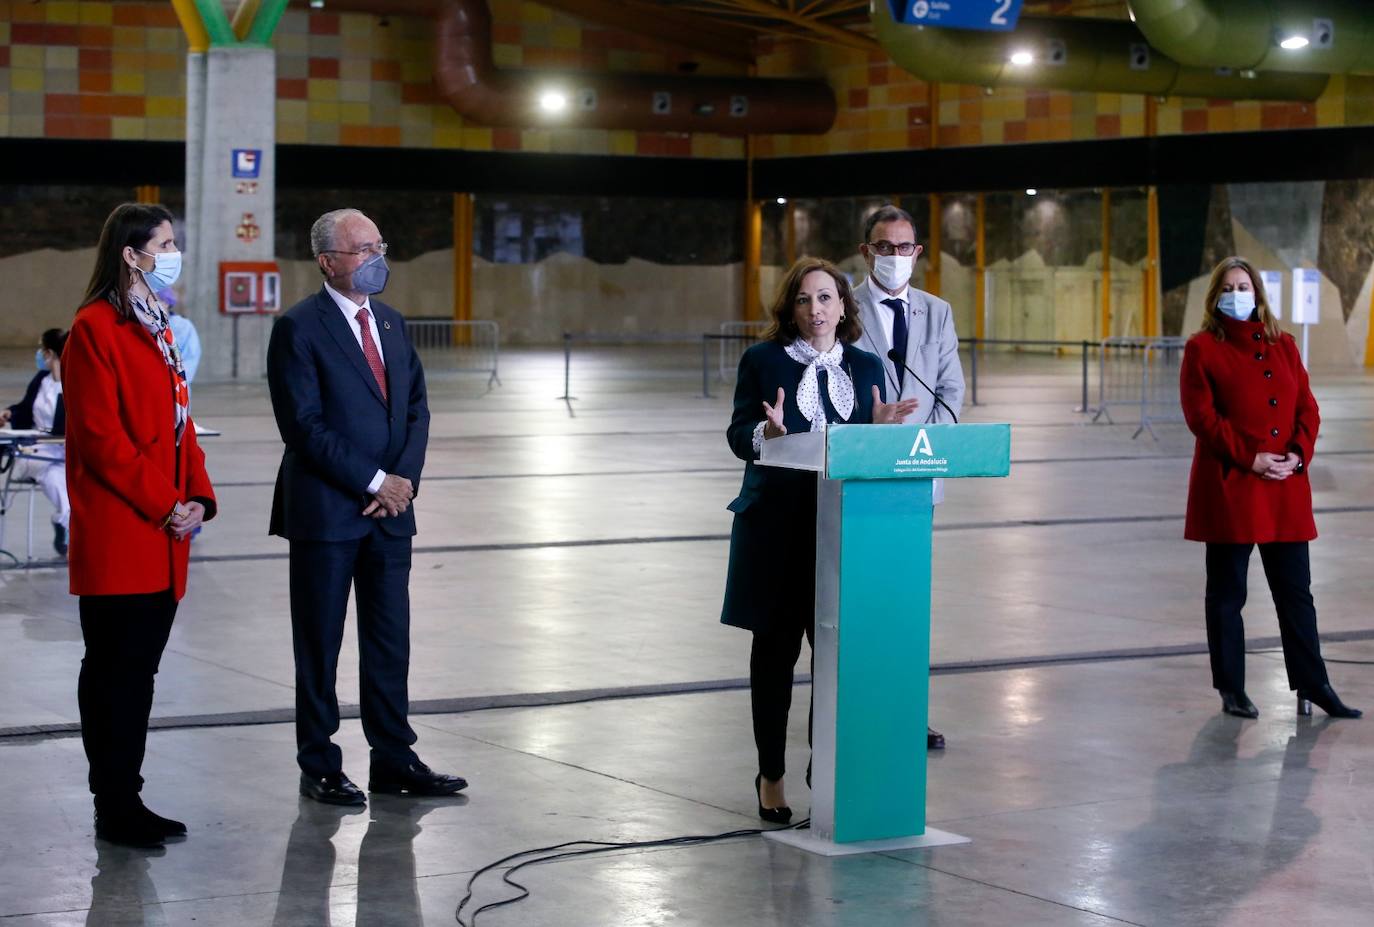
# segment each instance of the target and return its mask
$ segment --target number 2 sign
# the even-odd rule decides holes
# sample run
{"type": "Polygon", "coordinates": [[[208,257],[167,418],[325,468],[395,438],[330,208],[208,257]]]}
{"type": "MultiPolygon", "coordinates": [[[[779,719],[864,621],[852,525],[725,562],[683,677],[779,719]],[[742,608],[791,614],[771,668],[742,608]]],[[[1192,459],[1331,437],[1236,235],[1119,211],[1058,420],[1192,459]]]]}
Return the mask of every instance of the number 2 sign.
{"type": "Polygon", "coordinates": [[[1016,27],[1023,0],[889,0],[895,21],[910,25],[926,25],[947,28],[993,31],[1010,31],[1016,27]]]}

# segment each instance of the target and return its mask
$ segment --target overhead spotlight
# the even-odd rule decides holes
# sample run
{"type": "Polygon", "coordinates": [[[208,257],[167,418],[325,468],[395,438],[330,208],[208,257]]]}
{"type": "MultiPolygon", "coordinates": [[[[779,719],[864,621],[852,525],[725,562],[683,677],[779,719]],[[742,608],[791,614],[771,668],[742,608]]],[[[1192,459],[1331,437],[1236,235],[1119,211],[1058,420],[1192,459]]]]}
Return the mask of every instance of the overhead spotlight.
{"type": "Polygon", "coordinates": [[[1038,190],[1035,188],[1026,188],[1025,193],[1029,196],[1035,196],[1038,194],[1038,190]]]}
{"type": "Polygon", "coordinates": [[[776,200],[777,205],[786,205],[787,201],[786,197],[777,197],[776,200]]]}
{"type": "Polygon", "coordinates": [[[321,9],[325,7],[325,0],[309,0],[309,6],[314,9],[321,9]]]}
{"type": "Polygon", "coordinates": [[[547,90],[540,95],[539,102],[540,108],[547,113],[558,113],[564,111],[568,104],[567,96],[563,92],[556,90],[547,90]]]}
{"type": "Polygon", "coordinates": [[[1298,35],[1292,35],[1282,39],[1279,43],[1280,47],[1287,50],[1296,50],[1304,48],[1309,45],[1309,40],[1306,36],[1298,35]]]}
{"type": "Polygon", "coordinates": [[[1034,63],[1035,58],[1032,52],[1028,50],[1021,49],[1013,52],[1009,58],[1010,64],[1020,67],[1028,66],[1034,63]]]}

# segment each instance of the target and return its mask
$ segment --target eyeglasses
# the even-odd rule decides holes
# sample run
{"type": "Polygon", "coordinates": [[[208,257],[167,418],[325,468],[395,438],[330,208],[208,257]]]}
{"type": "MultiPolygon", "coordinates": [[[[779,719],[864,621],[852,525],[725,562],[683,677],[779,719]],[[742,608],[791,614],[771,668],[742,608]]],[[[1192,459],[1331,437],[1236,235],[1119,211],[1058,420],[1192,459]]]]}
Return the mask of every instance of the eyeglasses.
{"type": "Polygon", "coordinates": [[[880,256],[889,256],[896,254],[903,256],[910,256],[914,254],[917,246],[915,242],[904,242],[896,244],[886,240],[875,242],[869,242],[868,246],[880,256]]]}
{"type": "Polygon", "coordinates": [[[359,255],[369,255],[367,256],[380,255],[385,256],[388,251],[388,245],[385,241],[372,245],[367,245],[357,250],[322,249],[321,253],[329,253],[359,255]]]}

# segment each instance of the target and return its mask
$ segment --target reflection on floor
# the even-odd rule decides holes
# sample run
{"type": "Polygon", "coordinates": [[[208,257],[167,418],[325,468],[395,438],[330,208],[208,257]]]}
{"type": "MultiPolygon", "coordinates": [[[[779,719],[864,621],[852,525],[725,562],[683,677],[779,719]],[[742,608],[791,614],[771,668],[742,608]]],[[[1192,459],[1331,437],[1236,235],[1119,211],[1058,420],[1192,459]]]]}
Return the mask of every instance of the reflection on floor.
{"type": "MultiPolygon", "coordinates": [[[[745,635],[717,624],[736,462],[723,442],[730,386],[703,400],[691,349],[585,351],[574,358],[572,411],[562,401],[562,356],[530,352],[503,359],[502,386],[482,396],[483,379],[435,372],[434,437],[418,504],[412,697],[429,712],[415,717],[422,757],[473,782],[467,796],[444,801],[378,797],[358,814],[307,803],[296,797],[284,545],[264,533],[279,446],[260,384],[197,386],[195,416],[225,433],[206,443],[224,514],[197,541],[190,588],[159,676],[156,715],[170,726],[151,735],[145,770],[149,805],[191,824],[190,837],[151,854],[94,841],[73,693],[81,637],[61,566],[0,572],[0,783],[9,799],[0,836],[0,918],[4,924],[421,925],[450,923],[472,871],[506,853],[578,839],[637,840],[752,827],[754,758],[749,733],[745,635]],[[511,695],[555,704],[475,711],[511,695]]],[[[936,516],[934,662],[953,669],[932,679],[932,719],[950,741],[930,762],[930,824],[973,838],[966,846],[825,861],[749,837],[707,847],[627,852],[538,866],[520,874],[533,898],[481,916],[480,925],[655,925],[1364,925],[1374,902],[1374,832],[1366,819],[1374,788],[1374,723],[1297,719],[1278,653],[1250,656],[1250,693],[1263,713],[1255,723],[1222,716],[1201,655],[1201,549],[1179,539],[1192,439],[1176,424],[1132,441],[1133,424],[1089,426],[1078,413],[1077,359],[989,358],[970,420],[1014,423],[1013,477],[957,486],[936,516]],[[1039,663],[1027,659],[1080,654],[1079,662],[1039,663]]],[[[1314,590],[1334,684],[1350,704],[1373,708],[1374,581],[1366,564],[1374,485],[1374,378],[1316,372],[1324,426],[1312,477],[1322,538],[1313,545],[1314,590]]],[[[805,686],[798,687],[792,721],[789,802],[805,813],[805,686]]],[[[1248,617],[1253,639],[1277,633],[1257,565],[1248,617]]],[[[365,781],[367,749],[355,720],[340,731],[347,771],[365,781]]],[[[356,647],[346,641],[340,700],[357,702],[356,647]]],[[[489,876],[478,885],[479,905],[514,892],[489,876]]]]}

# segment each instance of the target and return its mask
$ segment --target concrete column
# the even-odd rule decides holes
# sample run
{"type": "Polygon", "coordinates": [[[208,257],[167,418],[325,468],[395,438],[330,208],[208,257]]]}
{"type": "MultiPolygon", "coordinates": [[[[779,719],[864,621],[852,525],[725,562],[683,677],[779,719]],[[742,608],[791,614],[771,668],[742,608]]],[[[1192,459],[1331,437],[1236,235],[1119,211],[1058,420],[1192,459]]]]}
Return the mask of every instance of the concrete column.
{"type": "Polygon", "coordinates": [[[227,46],[188,56],[186,269],[184,309],[199,331],[204,352],[198,376],[206,379],[257,378],[265,374],[265,352],[273,316],[226,316],[220,312],[219,264],[226,261],[274,261],[275,145],[275,54],[269,46],[227,46]],[[235,150],[256,152],[256,176],[235,176],[235,150]]]}

